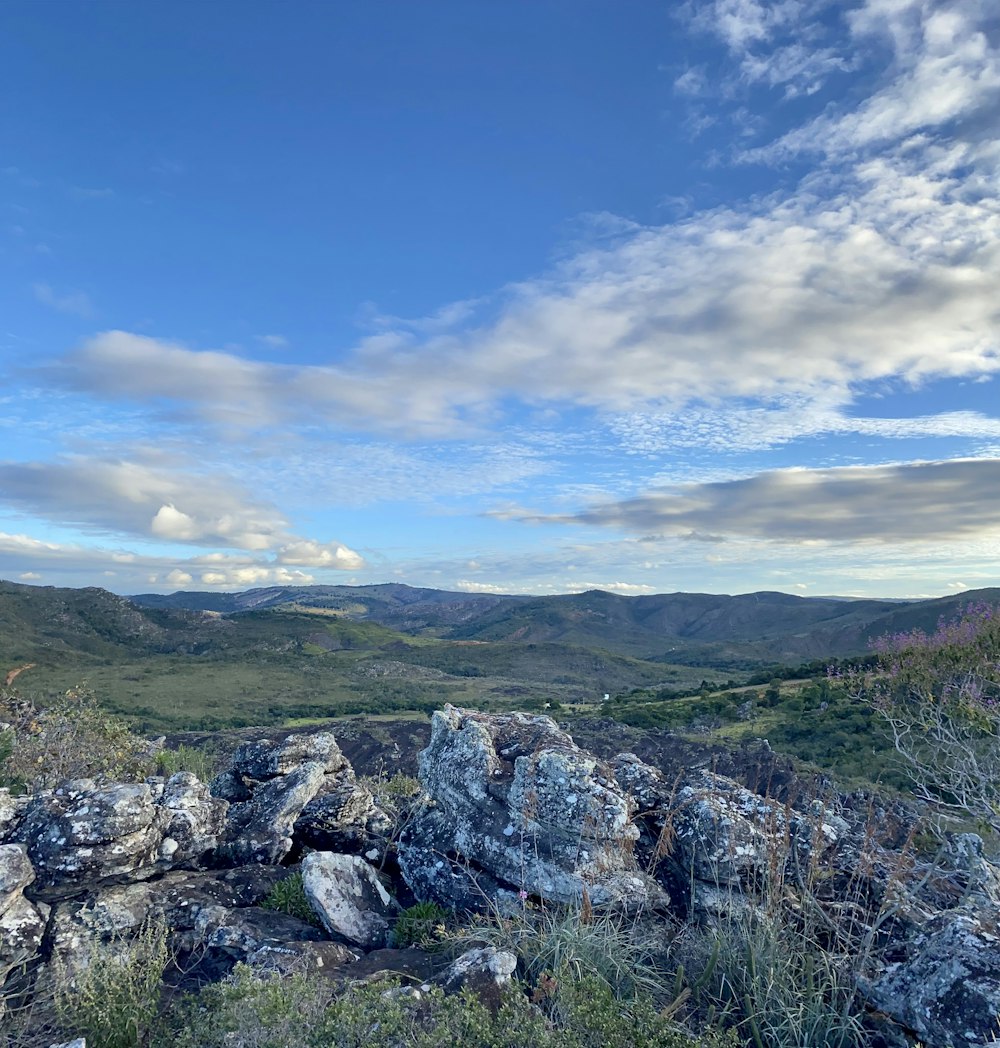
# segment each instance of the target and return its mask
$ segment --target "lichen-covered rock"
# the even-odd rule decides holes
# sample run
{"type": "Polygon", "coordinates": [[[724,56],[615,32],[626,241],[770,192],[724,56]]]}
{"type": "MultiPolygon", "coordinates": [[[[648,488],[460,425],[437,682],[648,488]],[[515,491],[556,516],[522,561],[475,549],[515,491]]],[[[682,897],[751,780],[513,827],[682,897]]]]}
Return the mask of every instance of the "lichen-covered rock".
{"type": "Polygon", "coordinates": [[[192,773],[176,772],[161,786],[157,783],[154,789],[156,803],[165,809],[168,815],[164,829],[164,837],[159,848],[159,859],[177,863],[200,857],[215,847],[224,829],[228,805],[225,801],[212,797],[208,785],[203,783],[192,773]]]}
{"type": "Polygon", "coordinates": [[[277,948],[291,942],[321,941],[324,937],[322,932],[314,926],[290,915],[258,907],[231,910],[221,906],[206,906],[199,911],[194,924],[198,939],[207,950],[223,951],[230,956],[232,963],[251,961],[258,952],[277,948]]]}
{"type": "Polygon", "coordinates": [[[306,805],[317,794],[325,774],[324,763],[316,761],[304,764],[287,773],[268,780],[254,789],[248,801],[230,804],[226,829],[226,839],[217,850],[217,858],[232,865],[253,862],[278,863],[291,851],[293,843],[293,827],[306,805]]]}
{"type": "Polygon", "coordinates": [[[143,783],[97,784],[91,779],[71,780],[54,789],[31,797],[14,837],[26,845],[41,888],[92,883],[131,874],[145,875],[197,858],[213,848],[224,820],[226,802],[211,797],[205,787],[188,773],[178,773],[165,782],[155,778],[143,783]]]}
{"type": "Polygon", "coordinates": [[[493,716],[447,706],[433,715],[431,741],[420,757],[419,775],[429,799],[402,834],[399,845],[400,868],[415,895],[455,906],[454,890],[459,889],[464,904],[470,892],[462,871],[470,865],[509,885],[553,901],[570,902],[587,890],[593,903],[662,904],[664,895],[651,879],[636,871],[631,853],[639,832],[631,821],[637,805],[616,781],[612,767],[583,750],[548,717],[519,714],[493,716]]]}
{"type": "Polygon", "coordinates": [[[14,797],[8,788],[0,788],[0,844],[13,836],[28,803],[28,797],[14,797]]]}
{"type": "Polygon", "coordinates": [[[443,972],[433,980],[447,993],[472,992],[488,1007],[498,1008],[502,1002],[504,989],[511,983],[517,964],[517,958],[513,953],[490,947],[470,949],[461,955],[443,972]]]}
{"type": "Polygon", "coordinates": [[[610,763],[619,786],[633,798],[638,814],[661,812],[665,814],[673,795],[672,785],[666,781],[659,770],[642,761],[636,754],[624,752],[613,757],[610,763]]]}
{"type": "Polygon", "coordinates": [[[37,907],[24,897],[23,890],[34,880],[35,874],[24,848],[17,844],[0,845],[0,985],[11,970],[35,956],[40,949],[45,926],[45,919],[37,907]]]}
{"type": "Polygon", "coordinates": [[[279,744],[266,739],[241,745],[234,756],[232,768],[213,779],[212,793],[231,802],[226,838],[217,855],[225,862],[280,861],[292,848],[294,842],[321,850],[364,850],[371,836],[385,834],[390,822],[375,802],[371,792],[358,783],[349,761],[342,753],[333,734],[324,732],[289,736],[279,744]]]}
{"type": "Polygon", "coordinates": [[[483,947],[469,950],[459,956],[435,981],[448,992],[457,992],[465,988],[480,990],[487,984],[493,987],[503,987],[510,983],[517,966],[517,957],[512,952],[499,950],[494,947],[483,947]]]}
{"type": "Polygon", "coordinates": [[[163,922],[170,931],[170,949],[179,969],[195,983],[224,976],[239,961],[250,963],[265,961],[272,967],[280,967],[281,958],[290,967],[292,958],[309,953],[301,944],[312,943],[319,952],[307,963],[314,968],[350,962],[357,954],[343,948],[324,950],[324,935],[312,925],[259,906],[275,885],[289,875],[285,867],[251,865],[233,869],[209,871],[171,870],[155,880],[116,884],[100,890],[82,903],[73,900],[59,904],[51,920],[48,936],[52,957],[65,974],[87,965],[95,949],[130,941],[147,921],[163,922]]]}
{"type": "Polygon", "coordinates": [[[321,851],[364,851],[374,844],[381,855],[383,841],[391,828],[391,821],[383,810],[378,806],[372,793],[357,781],[352,767],[348,764],[335,773],[326,775],[316,796],[308,802],[294,826],[294,839],[309,847],[321,851]]]}
{"type": "Polygon", "coordinates": [[[336,773],[349,764],[331,732],[320,732],[312,734],[295,734],[287,736],[281,743],[275,743],[267,739],[242,744],[234,754],[232,770],[245,783],[258,783],[288,774],[306,763],[322,763],[324,775],[336,773]]]}
{"type": "Polygon", "coordinates": [[[995,1034],[997,1017],[1000,1013],[1000,941],[995,912],[981,915],[961,910],[943,912],[932,918],[903,948],[904,958],[892,964],[876,979],[862,986],[871,1003],[917,1035],[926,1048],[959,1048],[964,1045],[980,1046],[995,1034]]]}
{"type": "Polygon", "coordinates": [[[399,907],[381,883],[375,870],[360,857],[327,852],[313,852],[302,861],[302,883],[308,900],[331,936],[366,949],[385,947],[390,926],[399,907]]]}
{"type": "Polygon", "coordinates": [[[708,772],[703,772],[677,792],[671,815],[675,839],[673,857],[682,870],[697,880],[708,884],[738,887],[742,884],[758,882],[779,864],[778,874],[782,873],[787,852],[783,844],[787,830],[785,813],[781,807],[744,788],[733,780],[708,772]]]}

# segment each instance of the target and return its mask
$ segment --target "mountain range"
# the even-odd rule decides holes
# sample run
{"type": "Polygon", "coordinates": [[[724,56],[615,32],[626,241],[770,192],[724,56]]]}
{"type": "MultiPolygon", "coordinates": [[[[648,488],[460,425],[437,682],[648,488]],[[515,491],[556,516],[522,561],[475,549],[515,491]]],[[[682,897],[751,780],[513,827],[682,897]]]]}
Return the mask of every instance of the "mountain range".
{"type": "Polygon", "coordinates": [[[625,597],[601,591],[545,597],[454,592],[401,585],[270,587],[234,593],[196,592],[118,596],[100,588],[64,589],[0,582],[0,677],[30,663],[16,687],[48,695],[62,693],[85,681],[107,706],[147,730],[204,729],[290,722],[348,714],[426,711],[448,702],[500,710],[600,702],[602,697],[642,689],[667,695],[732,685],[775,668],[863,654],[877,635],[919,628],[928,630],[972,600],[1000,603],[1000,588],[923,601],[860,600],[798,597],[774,591],[731,596],[685,593],[625,597]]]}

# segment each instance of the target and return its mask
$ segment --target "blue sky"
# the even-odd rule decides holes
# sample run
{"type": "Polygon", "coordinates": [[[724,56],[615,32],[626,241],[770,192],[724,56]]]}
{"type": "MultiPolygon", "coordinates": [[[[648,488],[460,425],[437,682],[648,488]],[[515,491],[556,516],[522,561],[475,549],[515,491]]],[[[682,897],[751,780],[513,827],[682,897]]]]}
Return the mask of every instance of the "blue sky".
{"type": "Polygon", "coordinates": [[[0,17],[0,577],[40,584],[104,586],[117,592],[389,581],[482,592],[783,590],[799,594],[937,595],[1000,582],[1000,19],[988,0],[610,2],[244,3],[7,2],[0,17]]]}

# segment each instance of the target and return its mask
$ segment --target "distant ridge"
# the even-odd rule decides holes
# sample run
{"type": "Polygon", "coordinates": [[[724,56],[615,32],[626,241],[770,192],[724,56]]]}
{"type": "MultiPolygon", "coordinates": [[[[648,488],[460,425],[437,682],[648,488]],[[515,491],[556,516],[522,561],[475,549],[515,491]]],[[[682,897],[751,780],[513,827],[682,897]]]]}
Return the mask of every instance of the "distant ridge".
{"type": "Polygon", "coordinates": [[[599,590],[552,596],[482,594],[414,587],[394,583],[365,586],[311,586],[258,588],[235,593],[182,591],[171,595],[141,594],[128,598],[141,607],[213,611],[231,615],[262,610],[322,609],[412,634],[428,633],[450,639],[536,643],[554,642],[600,648],[644,658],[676,657],[679,645],[685,649],[682,658],[694,657],[687,649],[702,649],[709,658],[731,648],[731,654],[777,662],[859,654],[880,634],[914,628],[933,629],[941,615],[948,617],[969,601],[1000,603],[1000,588],[984,589],[923,601],[845,597],[805,597],[771,590],[735,595],[687,593],[623,596],[599,590]]]}

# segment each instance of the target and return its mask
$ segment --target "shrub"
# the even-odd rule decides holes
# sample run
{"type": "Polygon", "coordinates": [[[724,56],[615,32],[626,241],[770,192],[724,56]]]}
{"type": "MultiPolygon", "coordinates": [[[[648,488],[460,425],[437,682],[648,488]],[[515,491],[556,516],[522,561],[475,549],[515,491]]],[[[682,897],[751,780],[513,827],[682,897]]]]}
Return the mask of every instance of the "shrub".
{"type": "Polygon", "coordinates": [[[304,890],[302,874],[297,871],[274,885],[261,904],[264,908],[290,915],[318,927],[322,927],[321,921],[309,902],[304,890]]]}
{"type": "Polygon", "coordinates": [[[918,796],[938,806],[941,810],[977,820],[984,827],[1000,833],[1000,611],[991,605],[968,605],[956,619],[939,622],[936,632],[929,635],[920,630],[883,637],[876,644],[876,665],[847,674],[848,685],[883,718],[918,796]]]}
{"type": "Polygon", "coordinates": [[[167,925],[161,921],[147,920],[130,940],[121,935],[108,944],[92,948],[85,959],[77,959],[72,971],[56,970],[57,988],[54,1003],[60,1026],[74,1037],[85,1037],[89,1043],[105,1048],[143,1048],[150,1043],[157,1028],[163,975],[170,960],[167,925]]]}
{"type": "Polygon", "coordinates": [[[87,777],[137,781],[152,773],[154,765],[148,741],[132,733],[125,723],[102,709],[85,684],[68,691],[52,705],[40,708],[10,692],[0,692],[0,718],[11,725],[7,756],[0,766],[0,783],[25,792],[33,792],[72,778],[87,777]]]}
{"type": "Polygon", "coordinates": [[[395,924],[392,933],[392,942],[395,947],[404,947],[412,945],[423,946],[439,944],[445,931],[445,925],[453,913],[433,902],[420,902],[402,911],[395,924]]]}
{"type": "Polygon", "coordinates": [[[447,997],[437,986],[428,990],[402,987],[394,980],[348,986],[335,998],[329,982],[300,975],[269,979],[240,964],[228,982],[208,988],[175,1015],[173,1029],[163,1043],[183,1048],[397,1048],[526,1048],[718,1048],[738,1048],[732,1036],[711,1032],[701,1039],[691,1036],[660,1013],[649,1000],[621,1003],[600,980],[574,980],[571,975],[550,978],[532,1004],[519,984],[511,986],[494,1012],[469,991],[447,997]]]}

